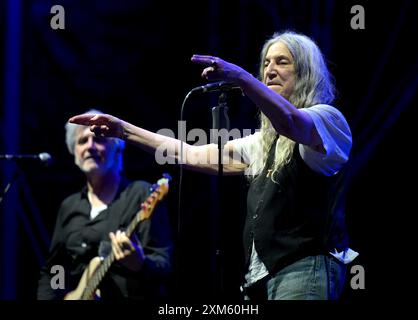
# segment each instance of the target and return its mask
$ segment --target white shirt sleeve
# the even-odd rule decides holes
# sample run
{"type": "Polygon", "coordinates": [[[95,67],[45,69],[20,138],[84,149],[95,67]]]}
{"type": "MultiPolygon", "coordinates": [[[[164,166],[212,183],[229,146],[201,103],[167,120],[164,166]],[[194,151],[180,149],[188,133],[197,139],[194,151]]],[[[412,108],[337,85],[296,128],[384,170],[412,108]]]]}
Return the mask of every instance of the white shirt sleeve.
{"type": "Polygon", "coordinates": [[[322,140],[326,153],[317,152],[308,146],[300,144],[299,151],[302,158],[311,169],[319,173],[329,176],[336,174],[348,160],[350,151],[352,146],[352,135],[348,124],[342,113],[330,105],[317,105],[307,108],[300,109],[300,111],[305,112],[310,115],[319,134],[322,140]]]}
{"type": "Polygon", "coordinates": [[[251,134],[242,138],[232,140],[230,143],[232,143],[234,148],[234,152],[238,153],[242,158],[245,164],[250,165],[254,162],[259,162],[254,165],[246,170],[245,174],[252,174],[258,170],[258,166],[261,166],[261,157],[258,156],[262,153],[261,133],[258,131],[253,134],[251,134]]]}

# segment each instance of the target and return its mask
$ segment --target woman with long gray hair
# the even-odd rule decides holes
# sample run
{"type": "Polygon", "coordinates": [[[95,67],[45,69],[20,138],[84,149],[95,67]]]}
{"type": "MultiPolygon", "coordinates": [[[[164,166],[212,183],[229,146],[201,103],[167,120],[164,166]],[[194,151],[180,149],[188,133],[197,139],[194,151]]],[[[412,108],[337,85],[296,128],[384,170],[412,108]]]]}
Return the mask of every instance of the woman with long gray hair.
{"type": "MultiPolygon", "coordinates": [[[[275,33],[264,45],[261,52],[259,79],[240,67],[214,56],[194,55],[192,61],[203,66],[202,78],[212,81],[222,80],[240,86],[245,94],[260,110],[260,131],[246,137],[229,141],[225,144],[223,158],[225,174],[247,174],[250,181],[247,200],[247,215],[244,230],[244,239],[246,270],[243,292],[246,299],[294,300],[317,299],[339,299],[345,280],[346,265],[356,257],[357,253],[349,249],[344,209],[338,196],[343,168],[348,160],[352,142],[350,129],[342,113],[331,105],[335,94],[334,84],[321,51],[312,39],[304,35],[292,32],[275,33]]],[[[82,115],[71,118],[70,122],[87,125],[96,135],[115,136],[151,152],[158,151],[163,147],[186,167],[203,172],[216,174],[218,169],[217,159],[218,149],[216,144],[197,146],[187,144],[175,139],[151,132],[109,115],[82,115]]]]}

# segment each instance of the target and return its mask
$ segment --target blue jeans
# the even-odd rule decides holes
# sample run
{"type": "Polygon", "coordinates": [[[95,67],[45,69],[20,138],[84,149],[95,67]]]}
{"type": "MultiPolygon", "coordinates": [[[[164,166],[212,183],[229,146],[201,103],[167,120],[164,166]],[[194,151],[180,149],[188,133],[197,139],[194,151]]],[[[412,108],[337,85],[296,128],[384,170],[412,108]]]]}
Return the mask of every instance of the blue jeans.
{"type": "Polygon", "coordinates": [[[321,255],[309,256],[297,261],[292,264],[285,267],[268,279],[262,280],[254,286],[253,290],[248,290],[248,294],[244,299],[257,300],[335,300],[339,298],[342,292],[345,280],[346,266],[331,256],[321,255]]]}
{"type": "Polygon", "coordinates": [[[315,256],[309,256],[298,261],[284,268],[274,275],[267,283],[267,294],[269,300],[335,300],[339,298],[342,292],[345,280],[346,266],[331,256],[319,255],[315,256]]]}

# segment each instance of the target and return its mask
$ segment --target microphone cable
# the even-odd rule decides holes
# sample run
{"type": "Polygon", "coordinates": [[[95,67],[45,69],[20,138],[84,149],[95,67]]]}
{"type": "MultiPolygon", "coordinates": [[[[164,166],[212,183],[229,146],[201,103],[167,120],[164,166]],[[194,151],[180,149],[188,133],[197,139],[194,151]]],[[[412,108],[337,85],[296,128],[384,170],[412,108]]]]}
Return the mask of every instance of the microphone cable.
{"type": "MultiPolygon", "coordinates": [[[[180,266],[181,251],[182,243],[180,243],[182,240],[182,218],[181,209],[182,201],[181,203],[182,193],[183,169],[183,147],[184,141],[180,138],[180,148],[179,167],[179,171],[178,194],[178,199],[177,222],[177,245],[178,243],[177,250],[177,268],[181,267],[180,266]]],[[[191,89],[185,97],[182,103],[180,114],[180,123],[182,123],[184,115],[184,108],[188,99],[193,92],[191,89]]],[[[177,272],[176,281],[176,286],[178,290],[180,281],[180,274],[181,273],[177,272]]]]}

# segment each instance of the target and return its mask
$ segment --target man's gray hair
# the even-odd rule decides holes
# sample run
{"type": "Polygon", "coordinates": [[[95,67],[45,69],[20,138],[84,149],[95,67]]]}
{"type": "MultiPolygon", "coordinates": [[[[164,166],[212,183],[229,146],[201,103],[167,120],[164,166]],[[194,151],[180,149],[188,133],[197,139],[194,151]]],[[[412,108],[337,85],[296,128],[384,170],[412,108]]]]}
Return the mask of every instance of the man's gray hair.
{"type": "MultiPolygon", "coordinates": [[[[69,151],[73,156],[74,154],[74,150],[76,141],[76,135],[77,131],[86,126],[71,123],[67,122],[65,126],[66,134],[66,144],[69,151]]],[[[125,141],[122,140],[117,138],[110,138],[108,139],[114,140],[119,149],[122,150],[125,148],[125,141]]],[[[104,113],[96,109],[91,109],[82,114],[102,114],[104,113]]]]}

